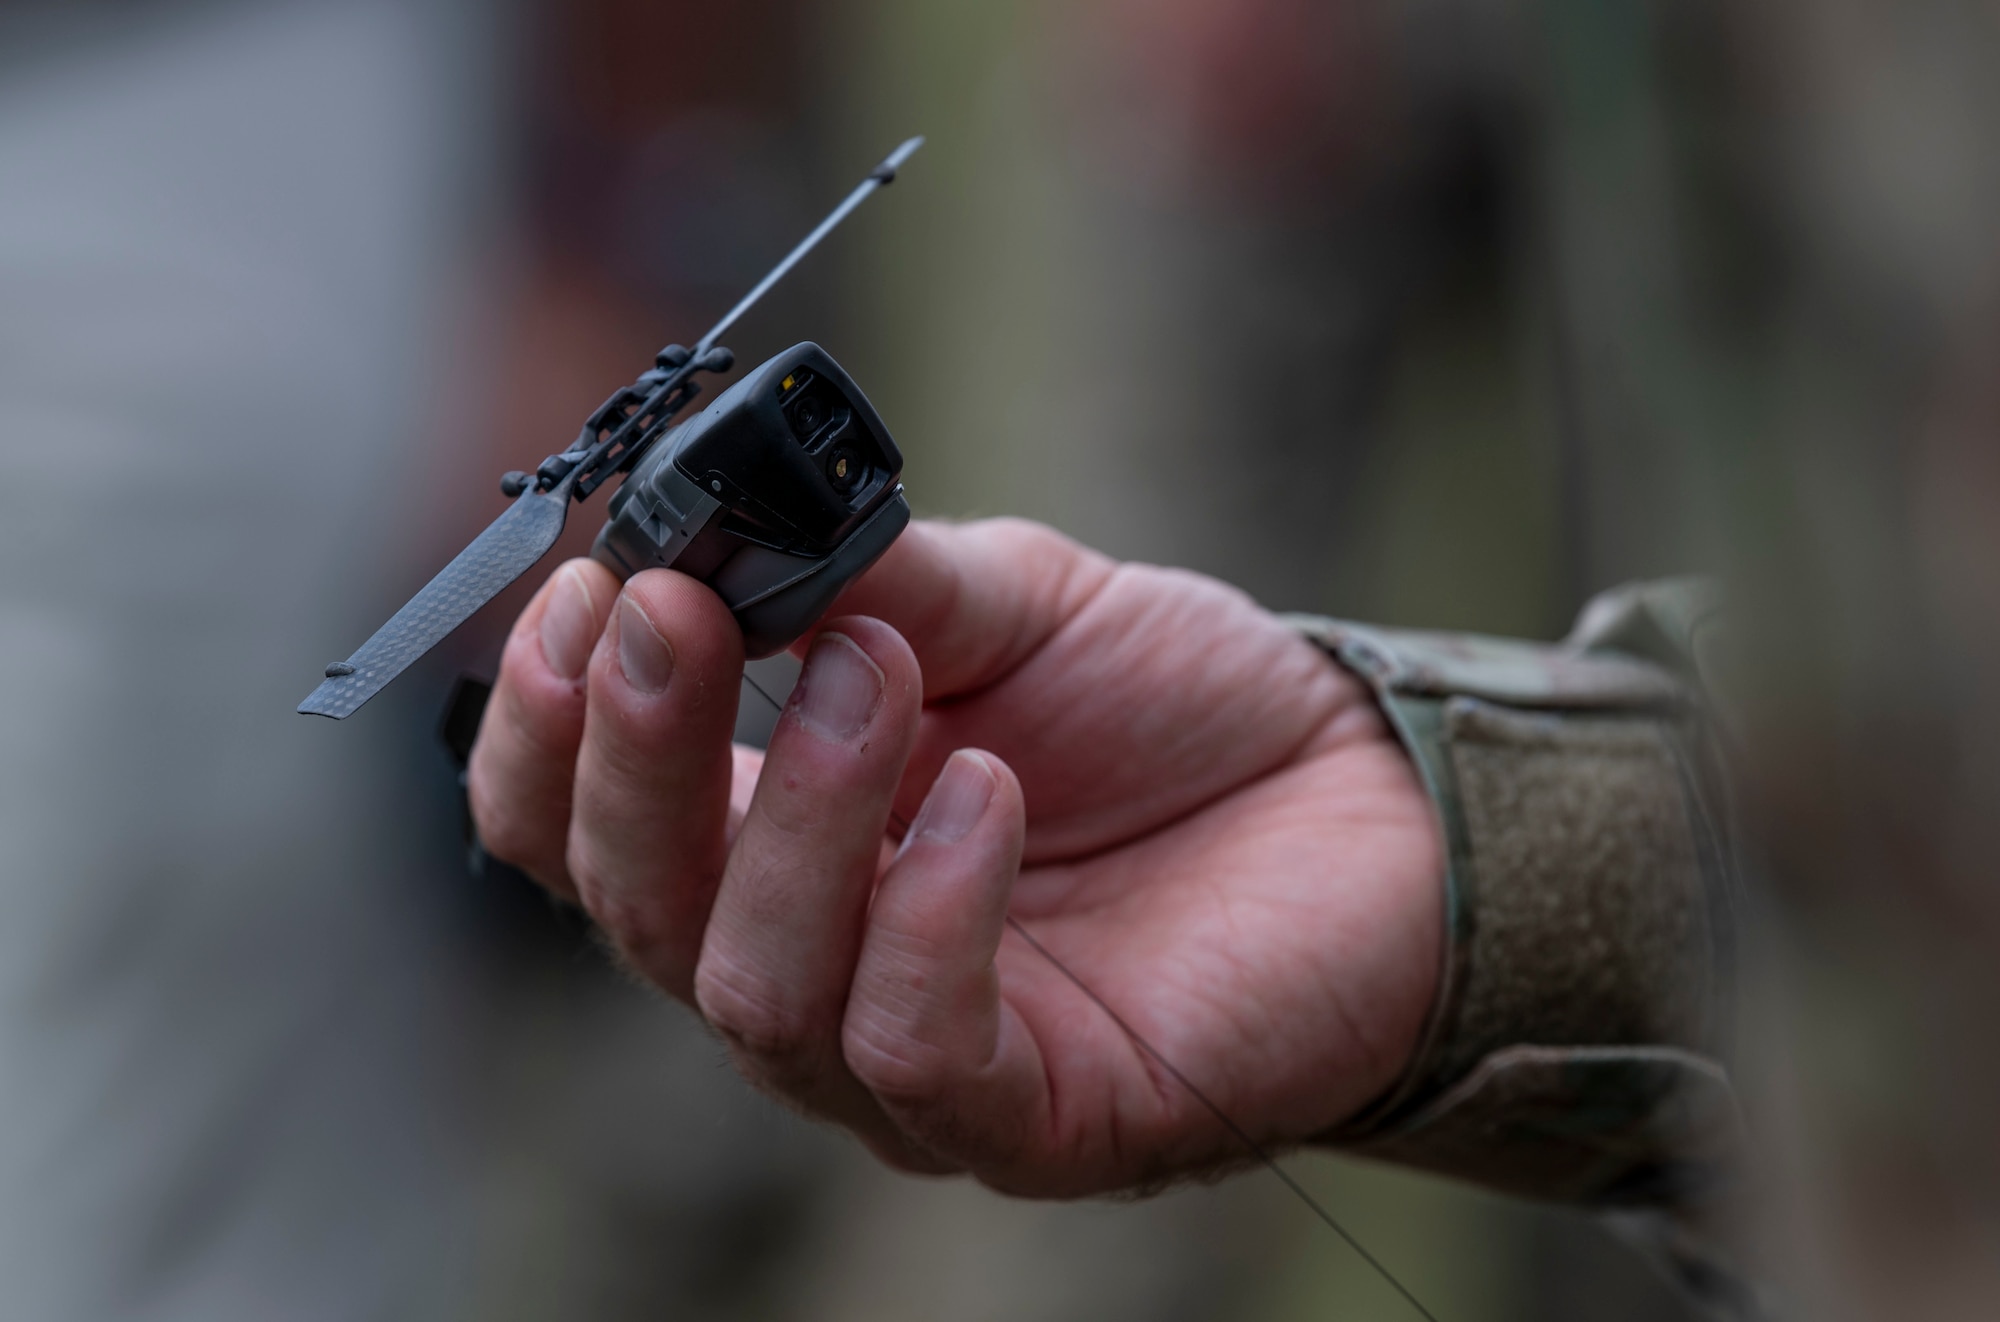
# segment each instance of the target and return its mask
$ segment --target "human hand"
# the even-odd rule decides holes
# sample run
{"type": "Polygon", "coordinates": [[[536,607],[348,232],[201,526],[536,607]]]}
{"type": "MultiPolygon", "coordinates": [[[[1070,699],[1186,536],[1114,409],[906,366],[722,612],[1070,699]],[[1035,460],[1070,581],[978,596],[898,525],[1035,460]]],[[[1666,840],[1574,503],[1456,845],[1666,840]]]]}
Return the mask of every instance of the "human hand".
{"type": "Polygon", "coordinates": [[[763,755],[730,746],[742,663],[740,635],[722,602],[696,580],[661,569],[618,582],[588,559],[561,566],[516,623],[469,771],[472,811],[487,849],[583,904],[636,971],[704,1015],[748,1077],[807,1111],[849,1127],[891,1164],[924,1171],[963,1170],[1006,1192],[1063,1197],[1147,1185],[1243,1155],[1204,1107],[1005,923],[1010,915],[1258,1142],[1295,1141],[1334,1126],[1392,1083],[1410,1058],[1435,991],[1442,945],[1442,844],[1418,779],[1361,685],[1239,592],[1197,574],[1114,562],[1034,524],[1003,520],[961,525],[915,523],[807,640],[805,672],[763,755]]]}

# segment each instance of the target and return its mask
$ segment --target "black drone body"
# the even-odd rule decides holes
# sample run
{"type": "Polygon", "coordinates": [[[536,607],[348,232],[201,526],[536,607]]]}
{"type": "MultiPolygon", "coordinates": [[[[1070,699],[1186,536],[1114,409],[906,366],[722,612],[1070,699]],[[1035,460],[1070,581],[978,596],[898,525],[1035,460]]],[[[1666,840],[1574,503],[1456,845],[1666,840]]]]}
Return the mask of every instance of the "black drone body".
{"type": "Polygon", "coordinates": [[[747,657],[771,656],[799,637],[823,614],[843,586],[880,556],[909,522],[910,511],[899,481],[901,454],[866,398],[825,350],[808,342],[780,354],[748,374],[643,460],[617,493],[591,555],[623,578],[646,568],[672,566],[709,584],[731,609],[743,631],[747,657]]]}
{"type": "Polygon", "coordinates": [[[670,344],[633,384],[618,391],[591,415],[569,448],[544,460],[535,473],[508,473],[501,487],[515,502],[352,656],[327,668],[324,680],[297,711],[346,718],[548,553],[564,528],[568,509],[616,474],[626,474],[592,554],[622,578],[646,568],[672,566],[706,582],[722,596],[744,630],[747,655],[770,655],[806,632],[847,582],[878,558],[910,519],[900,483],[901,456],[887,430],[854,381],[816,344],[799,344],[747,374],[700,414],[677,427],[675,420],[702,389],[697,373],[728,371],[735,359],[716,339],[872,192],[889,182],[923,139],[904,142],[692,349],[670,344]]]}

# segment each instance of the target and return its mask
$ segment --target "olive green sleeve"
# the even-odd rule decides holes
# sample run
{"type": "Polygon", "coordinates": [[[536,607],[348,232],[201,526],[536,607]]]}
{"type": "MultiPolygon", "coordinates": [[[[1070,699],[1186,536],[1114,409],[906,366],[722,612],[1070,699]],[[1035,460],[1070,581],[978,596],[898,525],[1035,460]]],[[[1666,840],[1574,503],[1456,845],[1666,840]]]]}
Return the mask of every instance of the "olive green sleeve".
{"type": "Polygon", "coordinates": [[[1297,615],[1289,622],[1368,684],[1417,768],[1436,808],[1447,850],[1445,954],[1438,997],[1414,1061],[1387,1094],[1325,1141],[1360,1153],[1468,1180],[1508,1193],[1615,1209],[1698,1203],[1734,1167],[1741,1127],[1727,1068],[1736,895],[1712,722],[1699,680],[1697,633],[1708,612],[1697,586],[1677,584],[1610,594],[1591,605],[1573,637],[1558,645],[1378,628],[1297,615]]]}

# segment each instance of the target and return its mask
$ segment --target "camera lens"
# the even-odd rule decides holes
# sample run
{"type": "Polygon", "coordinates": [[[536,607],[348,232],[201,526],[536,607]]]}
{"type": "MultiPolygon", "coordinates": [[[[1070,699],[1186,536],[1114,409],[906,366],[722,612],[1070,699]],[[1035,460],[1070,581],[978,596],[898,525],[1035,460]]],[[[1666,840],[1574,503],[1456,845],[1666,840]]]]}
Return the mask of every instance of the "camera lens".
{"type": "Polygon", "coordinates": [[[801,443],[808,443],[830,418],[831,410],[826,400],[816,392],[807,394],[798,400],[792,409],[792,423],[794,432],[801,443]]]}
{"type": "Polygon", "coordinates": [[[826,471],[829,481],[836,490],[846,495],[860,486],[867,473],[867,466],[858,454],[848,446],[838,446],[830,452],[826,465],[826,471]]]}

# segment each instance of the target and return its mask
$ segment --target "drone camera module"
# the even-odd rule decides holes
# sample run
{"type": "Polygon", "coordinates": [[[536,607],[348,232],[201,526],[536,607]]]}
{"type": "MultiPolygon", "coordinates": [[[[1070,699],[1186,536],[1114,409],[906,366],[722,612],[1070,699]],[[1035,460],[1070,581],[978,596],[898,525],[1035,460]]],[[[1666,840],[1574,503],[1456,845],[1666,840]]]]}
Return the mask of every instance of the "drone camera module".
{"type": "Polygon", "coordinates": [[[747,655],[776,652],[808,629],[844,583],[882,553],[911,516],[899,482],[901,455],[879,415],[847,373],[818,345],[804,342],[750,371],[636,466],[591,554],[623,577],[647,568],[672,566],[701,578],[722,595],[744,627],[747,655]]]}
{"type": "Polygon", "coordinates": [[[851,416],[851,411],[837,390],[805,369],[799,369],[786,375],[780,386],[780,399],[791,434],[800,446],[810,452],[816,452],[841,430],[851,416]]]}

